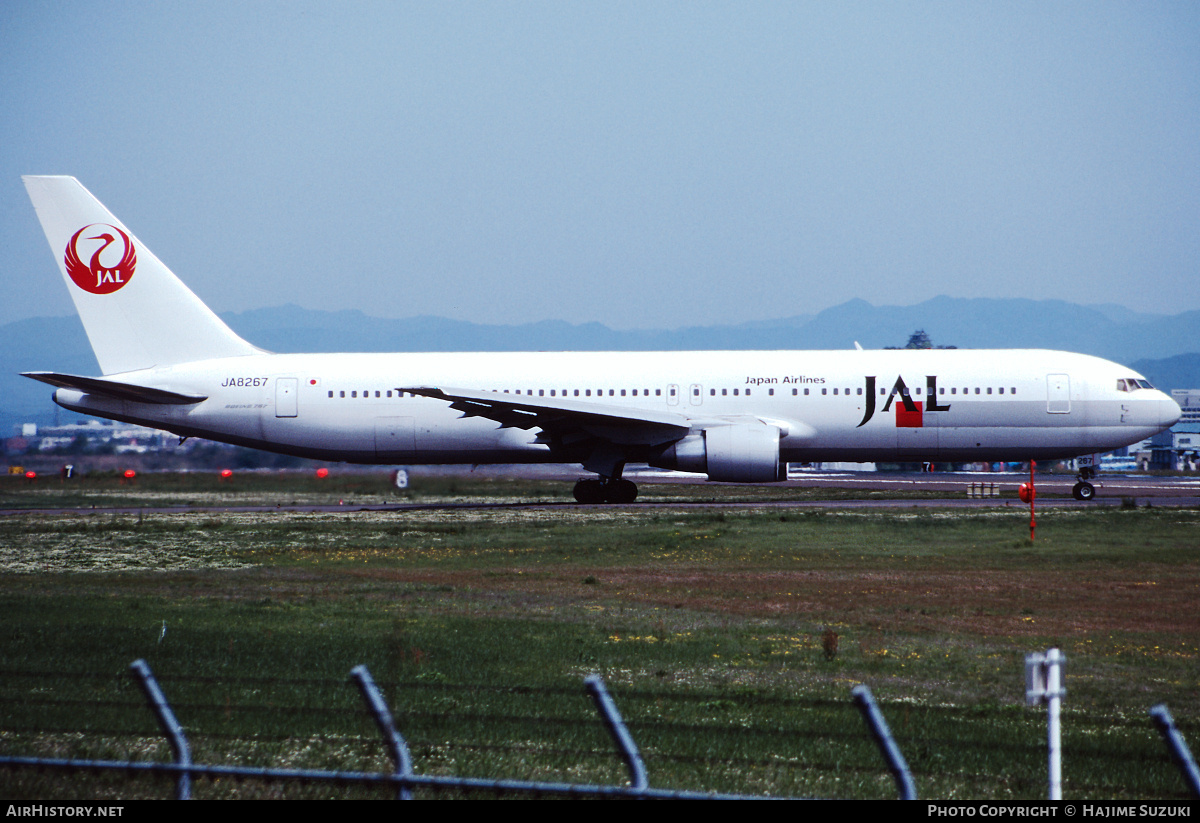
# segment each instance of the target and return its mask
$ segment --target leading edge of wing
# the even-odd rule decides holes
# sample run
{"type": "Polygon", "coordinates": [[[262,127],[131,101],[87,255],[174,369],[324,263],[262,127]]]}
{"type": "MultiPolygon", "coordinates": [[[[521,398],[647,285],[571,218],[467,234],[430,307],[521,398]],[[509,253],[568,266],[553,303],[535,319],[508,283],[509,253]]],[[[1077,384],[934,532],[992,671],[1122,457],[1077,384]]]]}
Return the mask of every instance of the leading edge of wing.
{"type": "Polygon", "coordinates": [[[462,412],[464,417],[481,417],[498,422],[503,427],[552,429],[556,428],[575,427],[617,443],[655,445],[675,441],[687,435],[691,429],[691,421],[682,414],[657,412],[634,407],[613,406],[574,401],[564,398],[549,398],[445,387],[408,387],[399,390],[421,396],[448,401],[453,409],[462,412]]]}

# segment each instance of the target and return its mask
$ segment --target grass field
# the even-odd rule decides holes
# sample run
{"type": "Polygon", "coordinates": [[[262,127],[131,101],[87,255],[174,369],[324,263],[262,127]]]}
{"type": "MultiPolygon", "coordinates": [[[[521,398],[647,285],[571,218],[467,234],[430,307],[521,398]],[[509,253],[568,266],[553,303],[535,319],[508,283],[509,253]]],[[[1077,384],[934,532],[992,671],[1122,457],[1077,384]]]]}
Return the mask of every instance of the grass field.
{"type": "MultiPolygon", "coordinates": [[[[132,486],[101,477],[82,484],[0,485],[0,507],[30,510],[0,519],[0,752],[42,756],[168,758],[167,749],[125,670],[136,657],[150,662],[192,740],[197,762],[389,770],[386,752],[345,676],[363,662],[383,686],[420,773],[587,782],[622,782],[624,773],[581,688],[587,673],[603,675],[642,750],[654,787],[837,797],[894,797],[894,785],[848,698],[853,684],[870,684],[925,797],[1004,799],[1045,797],[1045,712],[1023,706],[1023,656],[1056,645],[1068,655],[1064,712],[1064,795],[1071,798],[1182,798],[1185,787],[1146,715],[1151,705],[1166,701],[1194,748],[1200,738],[1200,511],[1138,508],[1040,511],[1037,543],[1028,541],[1028,515],[1018,508],[834,510],[498,507],[362,513],[353,506],[397,499],[385,476],[357,475],[325,480],[273,475],[221,485],[209,477],[145,476],[132,486]],[[106,513],[103,508],[330,503],[347,505],[337,513],[106,513]],[[97,513],[55,514],[37,509],[94,505],[97,513]]],[[[3,798],[169,796],[165,781],[2,772],[3,798]]],[[[564,502],[570,484],[444,478],[419,480],[407,495],[423,502],[564,502]]],[[[667,502],[714,498],[761,500],[815,493],[799,489],[643,485],[644,497],[667,502]]],[[[360,796],[359,790],[199,781],[197,797],[360,796]]]]}

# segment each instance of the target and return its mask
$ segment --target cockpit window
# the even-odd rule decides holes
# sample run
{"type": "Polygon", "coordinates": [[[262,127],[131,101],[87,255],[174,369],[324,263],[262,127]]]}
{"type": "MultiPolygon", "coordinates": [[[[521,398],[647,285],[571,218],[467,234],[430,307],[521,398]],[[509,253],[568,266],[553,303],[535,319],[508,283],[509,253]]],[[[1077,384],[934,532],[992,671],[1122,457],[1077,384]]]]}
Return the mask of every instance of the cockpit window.
{"type": "Polygon", "coordinates": [[[1126,378],[1117,380],[1117,391],[1130,392],[1140,389],[1153,389],[1154,387],[1146,379],[1126,378]]]}

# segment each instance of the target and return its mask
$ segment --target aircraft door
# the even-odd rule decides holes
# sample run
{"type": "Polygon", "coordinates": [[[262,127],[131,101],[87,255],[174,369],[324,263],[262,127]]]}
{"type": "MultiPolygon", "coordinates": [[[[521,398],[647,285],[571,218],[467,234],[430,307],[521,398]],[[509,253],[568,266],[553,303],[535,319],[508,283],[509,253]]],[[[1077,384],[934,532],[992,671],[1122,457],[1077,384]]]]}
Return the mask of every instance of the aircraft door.
{"type": "Polygon", "coordinates": [[[297,401],[298,389],[298,378],[283,377],[276,380],[275,416],[279,418],[294,418],[298,416],[298,405],[297,401]]]}
{"type": "Polygon", "coordinates": [[[1069,375],[1063,374],[1048,374],[1047,379],[1048,398],[1047,403],[1047,412],[1053,414],[1066,414],[1071,412],[1070,383],[1069,375]]]}
{"type": "Polygon", "coordinates": [[[679,386],[676,384],[670,384],[667,388],[667,401],[668,405],[674,406],[678,405],[680,401],[679,396],[679,386]]]}
{"type": "Polygon", "coordinates": [[[703,387],[698,384],[692,384],[689,388],[689,399],[690,405],[697,406],[702,404],[703,400],[703,387]]]}
{"type": "Polygon", "coordinates": [[[933,461],[939,457],[939,428],[935,425],[917,427],[896,427],[897,445],[897,457],[902,460],[912,460],[933,461]]]}

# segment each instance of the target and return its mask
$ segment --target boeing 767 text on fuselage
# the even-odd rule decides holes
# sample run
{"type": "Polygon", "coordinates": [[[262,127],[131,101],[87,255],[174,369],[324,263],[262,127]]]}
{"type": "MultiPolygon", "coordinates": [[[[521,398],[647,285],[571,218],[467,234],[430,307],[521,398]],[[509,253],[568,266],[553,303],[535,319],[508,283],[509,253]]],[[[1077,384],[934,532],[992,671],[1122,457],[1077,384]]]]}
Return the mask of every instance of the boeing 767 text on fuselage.
{"type": "MultiPolygon", "coordinates": [[[[598,477],[577,482],[574,495],[582,502],[632,502],[638,488],[621,474],[632,463],[703,474],[715,481],[758,483],[784,480],[788,461],[1028,461],[1104,453],[1134,443],[1173,425],[1181,414],[1177,404],[1130,369],[1096,357],[1046,350],[958,350],[275,354],[262,350],[236,335],[72,176],[27,176],[25,184],[103,373],[100,378],[38,371],[26,375],[55,386],[54,402],[72,411],[164,429],[182,437],[199,437],[302,457],[370,464],[578,463],[598,477]]],[[[1076,497],[1089,498],[1095,491],[1084,475],[1075,488],[1076,497]]]]}

